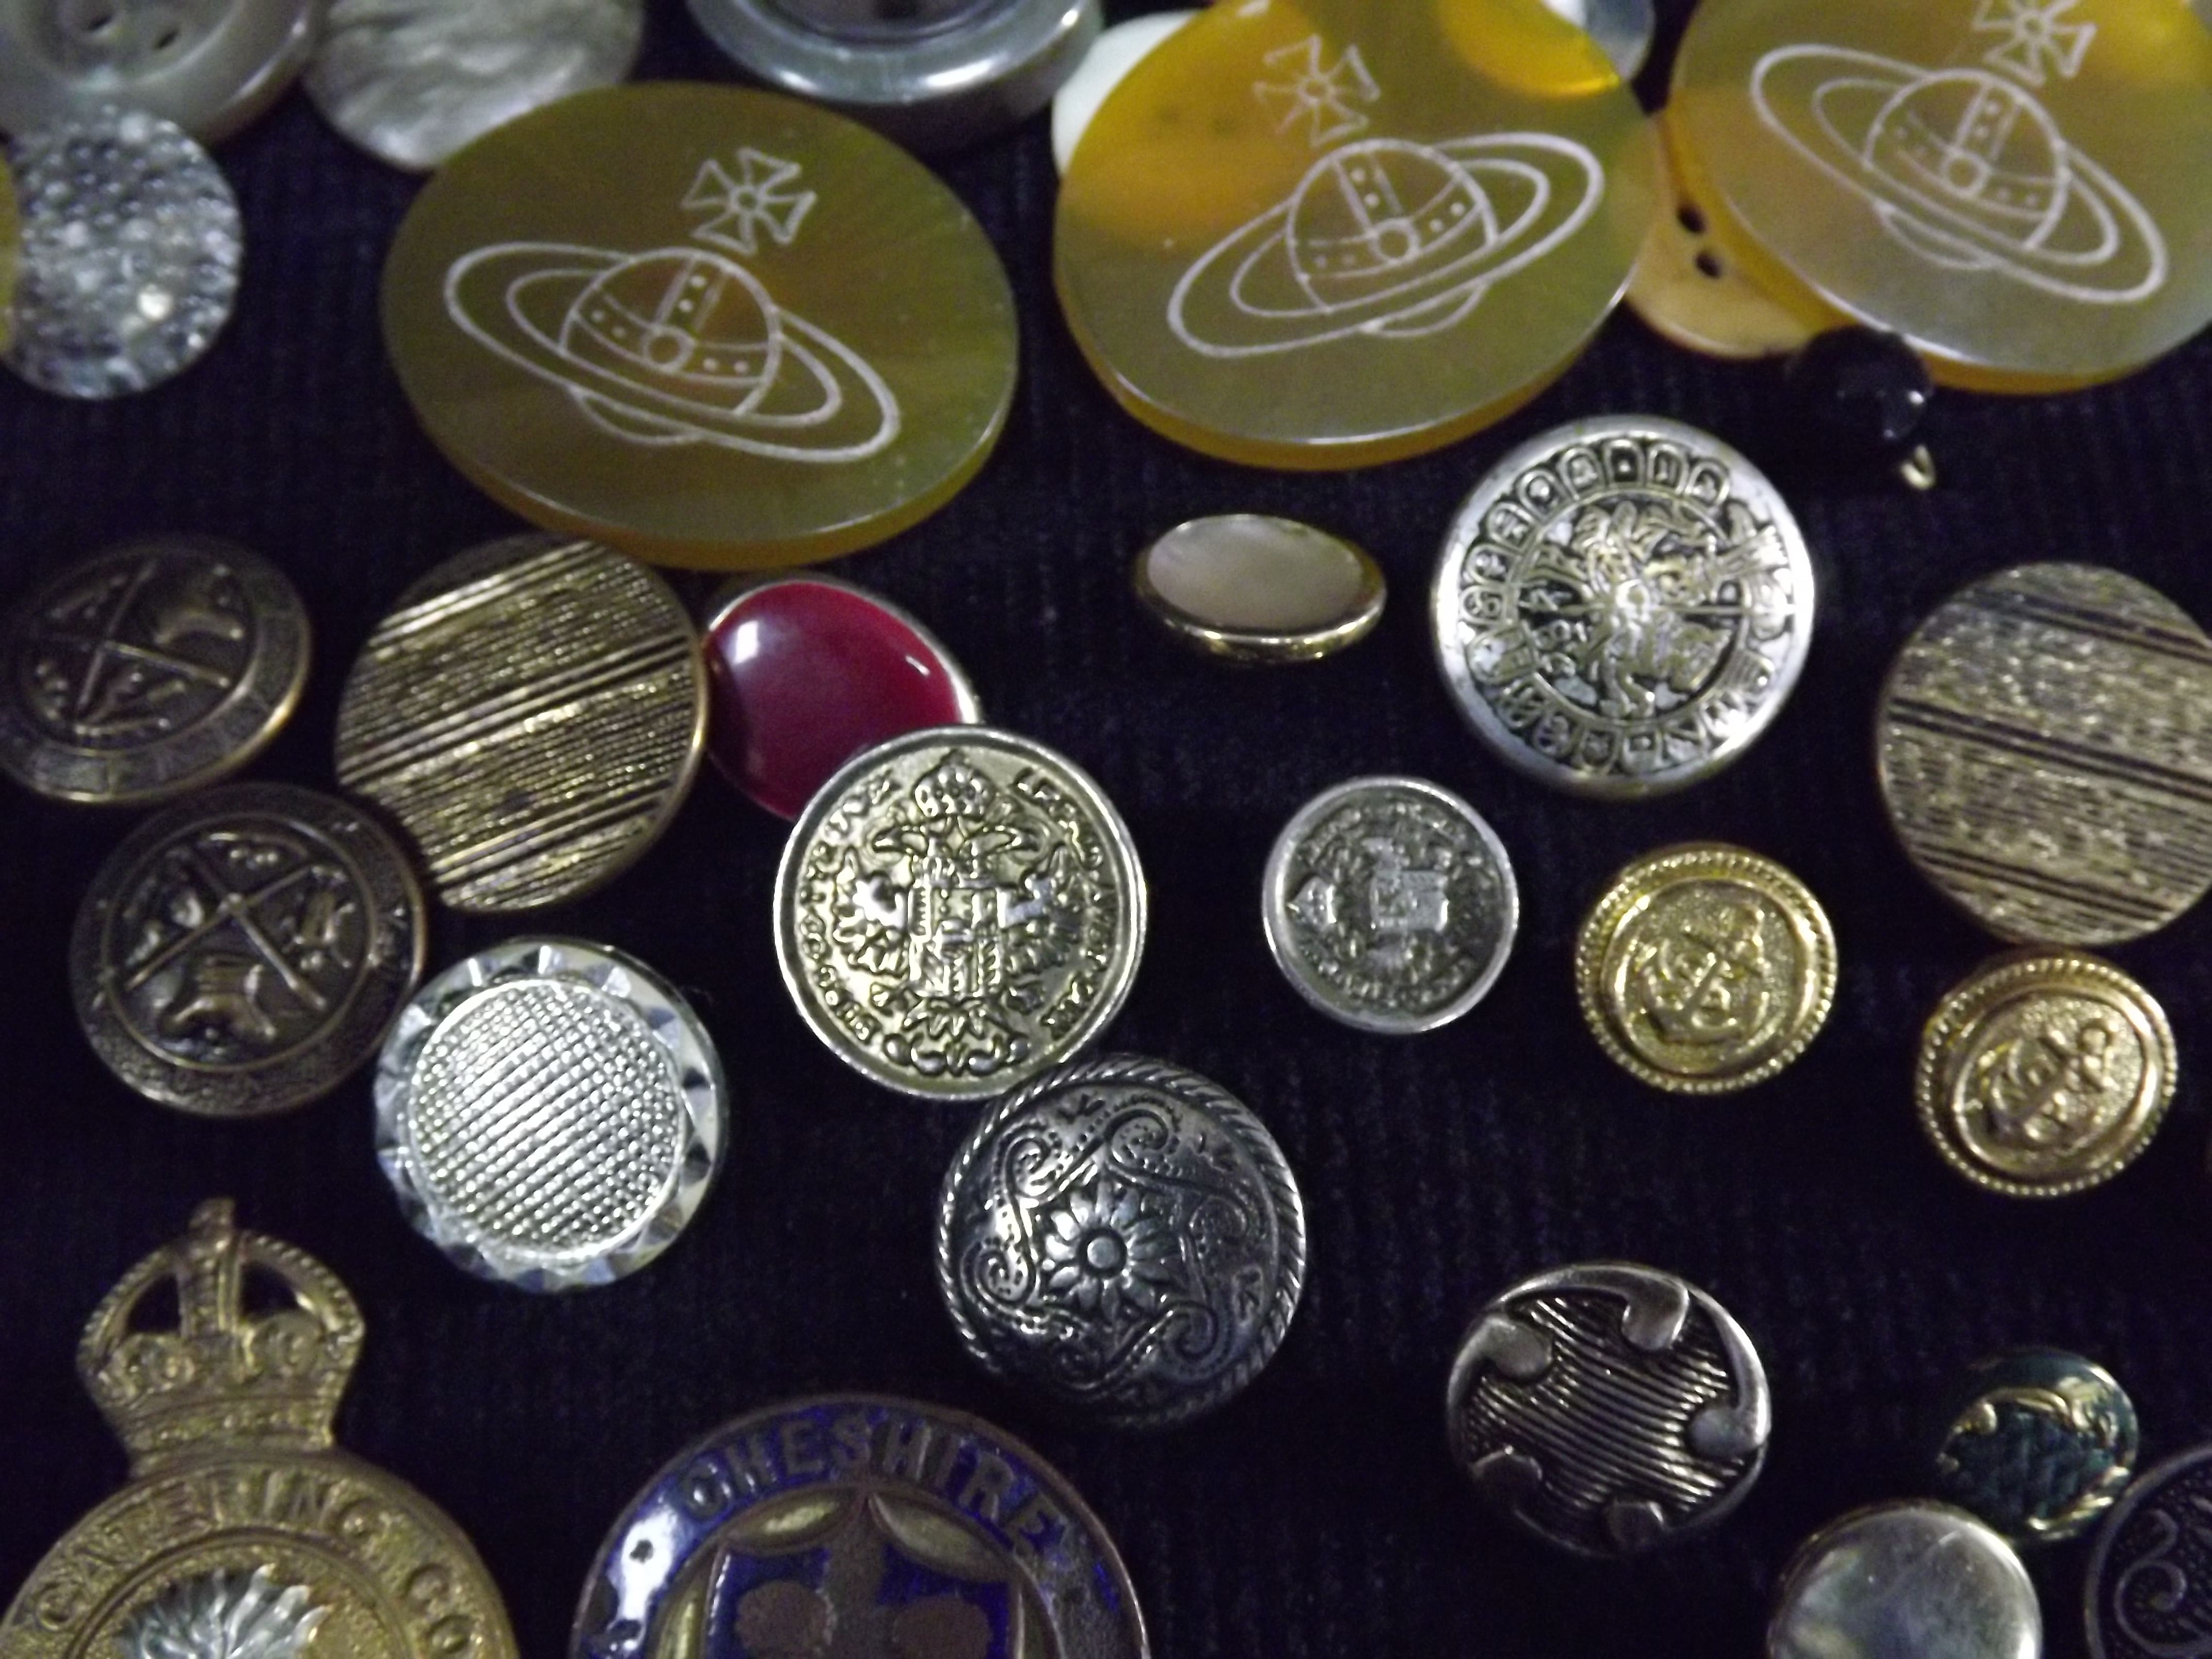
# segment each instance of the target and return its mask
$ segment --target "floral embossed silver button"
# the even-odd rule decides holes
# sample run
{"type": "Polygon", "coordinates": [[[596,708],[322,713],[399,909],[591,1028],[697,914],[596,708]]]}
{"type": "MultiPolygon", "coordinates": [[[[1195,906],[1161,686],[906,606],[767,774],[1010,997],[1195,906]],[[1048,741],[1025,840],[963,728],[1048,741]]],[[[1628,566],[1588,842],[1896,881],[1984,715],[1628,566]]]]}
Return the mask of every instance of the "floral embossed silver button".
{"type": "Polygon", "coordinates": [[[804,1019],[834,1054],[874,1082],[902,1093],[936,1099],[979,1099],[1003,1093],[1085,1048],[1117,1014],[1135,976],[1146,934],[1148,901],[1138,854],[1117,811],[1096,783],[1066,758],[1031,739],[991,726],[951,726],[903,734],[858,755],[817,793],[786,844],[775,893],[775,941],[784,981],[804,1019]]]}
{"type": "Polygon", "coordinates": [[[945,1180],[938,1207],[937,1256],[939,1289],[968,1352],[988,1370],[1066,1409],[1119,1428],[1164,1428],[1212,1410],[1246,1387],[1274,1355],[1295,1310],[1304,1279],[1306,1246],[1302,1200],[1294,1178],[1271,1133],[1249,1109],[1209,1080],[1164,1062],[1116,1055],[1060,1068],[1034,1080],[988,1111],[968,1136],[945,1180]]]}
{"type": "Polygon", "coordinates": [[[711,1039],[683,997],[641,963],[610,948],[561,939],[516,939],[457,963],[426,984],[392,1027],[375,1077],[376,1152],[411,1224],[469,1272],[537,1291],[603,1284],[641,1268],[672,1244],[702,1204],[717,1172],[727,1133],[724,1076],[711,1039]]]}
{"type": "Polygon", "coordinates": [[[1356,1028],[1388,1035],[1431,1030],[1460,1018],[1486,996],[1505,965],[1518,926],[1518,895],[1510,859],[1493,830],[1466,802],[1434,784],[1406,776],[1353,779],[1326,791],[1302,807],[1281,832],[1269,857],[1263,884],[1263,922],[1270,951],[1293,988],[1320,1012],[1356,1028]]]}
{"type": "Polygon", "coordinates": [[[1644,798],[1696,784],[1739,757],[1778,715],[1796,682],[1810,643],[1815,593],[1808,553],[1789,507],[1764,477],[1735,450],[1695,428],[1656,416],[1618,416],[1577,422],[1537,437],[1508,455],[1466,501],[1448,537],[1432,598],[1435,641],[1445,682],[1476,734],[1503,760],[1531,777],[1577,794],[1607,799],[1644,798]]]}
{"type": "Polygon", "coordinates": [[[310,56],[320,8],[316,0],[0,0],[0,130],[15,133],[92,114],[109,106],[143,110],[180,126],[210,143],[246,125],[286,90],[310,56]]]}
{"type": "Polygon", "coordinates": [[[1718,1521],[1744,1498],[1763,1466],[1771,1419],[1764,1366],[1741,1327],[1708,1294],[1677,1277],[1633,1264],[1599,1263],[1559,1268],[1524,1280],[1491,1301],[1464,1336],[1448,1388],[1447,1419],[1454,1455],[1496,1509],[1529,1532],[1578,1554],[1631,1555],[1675,1540],[1718,1521]]]}

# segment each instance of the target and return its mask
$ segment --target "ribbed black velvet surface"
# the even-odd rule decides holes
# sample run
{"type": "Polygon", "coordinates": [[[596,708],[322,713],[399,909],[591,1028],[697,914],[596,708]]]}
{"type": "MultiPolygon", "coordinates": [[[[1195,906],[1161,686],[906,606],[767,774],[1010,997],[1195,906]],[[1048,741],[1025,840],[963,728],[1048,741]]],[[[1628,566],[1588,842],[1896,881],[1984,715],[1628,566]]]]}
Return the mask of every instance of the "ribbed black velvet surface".
{"type": "MultiPolygon", "coordinates": [[[[723,1184],[677,1249],[619,1287],[548,1300],[470,1282],[407,1231],[371,1158],[367,1077],[291,1118],[229,1126],[185,1120],[130,1097],[97,1066],[71,1018],[64,948],[80,894],[133,817],[0,801],[0,1592],[124,1474],[121,1456],[71,1369],[81,1323],[118,1276],[212,1194],[333,1266],[365,1306],[370,1343],[339,1426],[346,1445],[431,1493],[473,1535],[504,1588],[527,1655],[555,1656],[602,1531],[661,1459],[718,1419],[811,1389],[891,1390],[975,1410],[1030,1439],[1072,1477],[1119,1536],[1164,1658],[1483,1655],[1485,1659],[1719,1659],[1756,1653],[1771,1586],[1797,1539],[1843,1509],[1916,1488],[1907,1439],[1917,1403],[1952,1366],[2008,1342],[2076,1346],[2119,1372],[2160,1455],[2212,1432],[2212,1221],[2199,1066],[2212,1064],[2212,916],[2201,912],[2117,957],[2166,1002],[2184,1055],[2181,1099],[2142,1163],[2100,1193],[2040,1206],[1979,1195],[1941,1165],[1912,1122],[1908,1076],[1920,1023],[1941,991],[1995,947],[1922,885],[1889,838],[1872,781],[1869,730],[1879,675],[1914,622],[1966,578],[2028,558],[2109,562],[2212,618],[2212,343],[2203,339],[2125,385],[2051,400],[1944,396],[1933,431],[1944,483],[1922,496],[1876,476],[1826,476],[1792,458],[1771,369],[1694,360],[1621,315],[1554,388],[1509,424],[1426,459],[1348,476],[1274,477],[1184,454],[1120,414],[1078,361],[1048,280],[1054,173],[1042,122],[941,166],[1003,252],[1022,307],[1023,384],[1003,444],[975,486],[918,531],[840,567],[922,616],[963,659],[995,718],[1061,748],[1102,780],[1130,822],[1152,884],[1152,946],[1112,1046],[1176,1060],[1229,1085],[1272,1126],[1304,1184],[1313,1250],[1306,1298],[1275,1365],[1218,1417],[1158,1439],[1070,1431],[999,1391],[963,1359],[931,1280],[932,1196],[969,1114],[897,1100],[861,1084],[806,1033],[775,977],[768,906],[782,829],[708,775],[650,858],[601,894],[532,924],[619,945],[684,987],[720,1043],[736,1096],[735,1139],[723,1184]],[[1432,666],[1422,602],[1448,515],[1504,448],[1570,416],[1656,411],[1711,428],[1765,465],[1801,514],[1822,580],[1817,640],[1795,702],[1748,759],[1717,781],[1656,805],[1580,805],[1505,773],[1463,732],[1432,666]],[[1729,1304],[1765,1351],[1778,1402],[1771,1462],[1747,1505],[1705,1539],[1632,1567],[1569,1563],[1491,1525],[1445,1456],[1441,1401],[1452,1346],[1482,1298],[1538,1267],[1600,1255],[1639,1259],[1689,1275],[1729,1304]],[[1321,787],[1383,769],[1430,775],[1477,803],[1510,845],[1525,895],[1519,952],[1486,1005],[1443,1033],[1406,1042],[1354,1035],[1313,1015],[1274,974],[1259,932],[1258,876],[1276,828],[1321,787]],[[1729,839],[1781,857],[1827,902],[1844,953],[1836,1015],[1807,1058],[1777,1082],[1717,1103],[1659,1097],[1611,1066],[1577,1023],[1568,960],[1580,912],[1631,855],[1690,836],[1729,839]],[[1240,508],[1289,514],[1355,537],[1388,568],[1393,605],[1374,639],[1319,666],[1237,673],[1182,653],[1131,599],[1127,562],[1141,543],[1184,516],[1240,508]]],[[[256,775],[329,787],[332,711],[352,653],[404,584],[450,552],[515,526],[432,452],[382,360],[375,301],[382,252],[417,185],[349,150],[297,96],[220,152],[246,210],[250,258],[238,317],[206,363],[151,396],[80,407],[0,379],[0,591],[122,535],[186,528],[237,538],[285,567],[313,610],[319,657],[305,708],[256,775]]],[[[645,73],[713,76],[719,64],[678,5],[655,0],[645,73]]],[[[2053,1651],[2078,1650],[2080,1550],[2041,1569],[2053,1651]]],[[[512,931],[445,915],[434,925],[436,964],[512,931]]]]}

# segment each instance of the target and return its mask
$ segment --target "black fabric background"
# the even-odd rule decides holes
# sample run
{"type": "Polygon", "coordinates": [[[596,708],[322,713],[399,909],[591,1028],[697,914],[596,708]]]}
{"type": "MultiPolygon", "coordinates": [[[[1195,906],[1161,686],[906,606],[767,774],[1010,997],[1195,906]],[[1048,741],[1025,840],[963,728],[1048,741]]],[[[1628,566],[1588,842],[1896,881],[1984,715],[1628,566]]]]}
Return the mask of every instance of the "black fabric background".
{"type": "MultiPolygon", "coordinates": [[[[939,166],[1002,250],[1022,307],[1022,385],[1002,445],[975,484],[919,530],[837,568],[918,612],[963,657],[995,719],[1063,749],[1102,781],[1130,822],[1152,884],[1152,948],[1110,1046],[1172,1059],[1221,1080],[1272,1125],[1304,1185],[1313,1250],[1305,1301],[1272,1370],[1217,1417],[1149,1440],[1068,1431],[1002,1393],[963,1361],[932,1284],[930,1204],[969,1113],[898,1100],[862,1084],[807,1034],[776,980],[768,915],[782,828],[707,774],[664,843],[610,889],[533,923],[629,949],[682,985],[713,1027],[735,1091],[735,1134],[723,1182],[685,1239],[651,1271],[611,1289],[542,1299],[469,1281],[406,1229],[371,1157],[367,1076],[290,1118],[230,1126],[186,1120],[131,1097],[94,1062],[70,1014],[64,949],[79,895],[135,816],[0,802],[0,1591],[124,1475],[123,1458],[73,1374],[77,1333],[100,1295],[210,1194],[331,1265],[363,1304],[370,1341],[339,1425],[346,1446],[418,1485],[471,1533],[505,1590],[526,1655],[557,1655],[594,1547],[636,1486],[684,1442],[738,1412],[809,1390],[891,1390],[976,1411],[1029,1439],[1071,1477],[1118,1536],[1163,1658],[1373,1655],[1716,1659],[1754,1654],[1776,1573],[1802,1534],[1850,1506],[1915,1490],[1914,1413],[1950,1368],[2008,1342],[2075,1346],[2118,1371],[2160,1455],[2212,1432],[2212,1220],[2204,1182],[2207,1101],[2191,1069],[2212,1051],[2211,913],[2115,954],[2167,1004],[2185,1059],[2179,1102],[2141,1164],[2101,1192],[2045,1206],[1982,1196],[1941,1165],[1912,1122],[1908,1078],[1919,1024],[1942,990],[1994,947],[1916,878],[1887,834],[1871,778],[1869,722],[1880,673],[1914,622],[1963,580],[2028,558],[2109,562],[2212,618],[2212,340],[2112,389],[2045,400],[1944,395],[1932,434],[1945,477],[1933,495],[1795,460],[1772,369],[1695,360],[1621,314],[1557,386],[1508,424],[1426,459],[1346,476],[1276,477],[1185,454],[1121,415],[1078,361],[1048,286],[1053,169],[1042,121],[939,166]],[[1799,512],[1823,582],[1815,647],[1794,702],[1744,763],[1662,805],[1582,805],[1508,775],[1463,732],[1431,665],[1422,602],[1449,514],[1504,447],[1572,415],[1658,411],[1712,429],[1765,465],[1799,512]],[[1444,1454],[1441,1395],[1454,1342],[1482,1298],[1539,1267],[1603,1255],[1645,1260],[1706,1285],[1750,1328],[1771,1368],[1778,1422],[1767,1474],[1738,1515],[1704,1539],[1632,1566],[1571,1563],[1492,1525],[1444,1454]],[[1607,1062],[1577,1023],[1568,957],[1580,912],[1630,856],[1691,836],[1729,839],[1780,857],[1826,900],[1842,943],[1843,989],[1826,1034],[1784,1078],[1737,1097],[1697,1103],[1647,1091],[1607,1062]],[[1312,1014],[1275,975],[1258,927],[1258,874],[1277,827],[1321,787],[1383,769],[1430,775],[1476,803],[1512,850],[1526,908],[1518,952],[1488,1003],[1444,1032],[1407,1041],[1358,1036],[1312,1014]],[[1358,538],[1388,568],[1394,599],[1376,636],[1322,665],[1238,673],[1182,653],[1131,599],[1127,562],[1147,538],[1188,515],[1242,508],[1291,514],[1358,538]]],[[[418,185],[352,152],[296,96],[219,153],[245,207],[250,254],[238,316],[206,363],[151,396],[78,406],[0,378],[0,592],[120,536],[181,528],[235,537],[283,565],[313,611],[319,659],[304,708],[255,775],[329,787],[332,711],[353,653],[403,586],[440,558],[514,525],[447,467],[419,434],[380,352],[375,302],[383,250],[418,185]]],[[[643,74],[715,77],[720,64],[677,4],[655,0],[643,74]]],[[[2080,1650],[2080,1547],[2040,1567],[2053,1652],[2080,1650]]],[[[443,915],[434,924],[434,966],[516,930],[443,915]]]]}

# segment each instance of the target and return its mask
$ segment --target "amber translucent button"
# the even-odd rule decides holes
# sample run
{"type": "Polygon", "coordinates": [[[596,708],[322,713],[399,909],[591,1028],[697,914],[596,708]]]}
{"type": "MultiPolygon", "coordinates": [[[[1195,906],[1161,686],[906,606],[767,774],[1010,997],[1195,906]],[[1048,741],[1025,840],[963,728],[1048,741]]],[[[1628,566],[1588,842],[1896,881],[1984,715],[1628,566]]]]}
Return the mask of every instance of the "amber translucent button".
{"type": "Polygon", "coordinates": [[[2040,392],[2110,379],[2149,362],[2212,321],[2212,31],[2175,0],[1710,0],[1699,9],[1677,58],[1669,118],[1684,173],[1714,218],[1714,232],[1766,287],[1908,337],[1948,383],[2002,391],[2040,392]]]}
{"type": "Polygon", "coordinates": [[[780,96],[717,87],[661,82],[581,94],[501,127],[459,153],[430,180],[402,227],[386,269],[382,308],[389,355],[425,428],[461,471],[514,510],[548,527],[590,536],[654,562],[713,568],[760,568],[823,558],[878,542],[939,507],[979,469],[1001,428],[1014,384],[1016,331],[1012,295],[994,249],[953,195],[902,150],[847,119],[780,96]]]}
{"type": "Polygon", "coordinates": [[[1638,107],[1590,37],[1534,0],[1306,0],[1306,3],[1215,6],[1146,54],[1100,107],[1067,167],[1055,226],[1055,280],[1074,337],[1116,399],[1156,430],[1203,452],[1252,464],[1318,469],[1383,461],[1440,447],[1516,409],[1566,368],[1608,313],[1625,285],[1653,206],[1647,135],[1638,107]]]}

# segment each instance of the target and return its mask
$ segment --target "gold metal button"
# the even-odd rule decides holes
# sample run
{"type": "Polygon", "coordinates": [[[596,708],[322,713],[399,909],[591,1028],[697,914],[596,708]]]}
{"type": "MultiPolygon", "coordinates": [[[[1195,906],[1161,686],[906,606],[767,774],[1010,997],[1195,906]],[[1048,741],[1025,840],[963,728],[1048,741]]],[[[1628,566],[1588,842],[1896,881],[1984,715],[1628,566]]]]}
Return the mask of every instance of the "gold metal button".
{"type": "Polygon", "coordinates": [[[1993,1192],[2026,1199],[2063,1196],[2106,1182],[2126,1168],[2146,1147],[2168,1109],[2177,1082],[2177,1052],[2172,1031],[2158,1002],[2130,976],[2102,960],[2072,951],[2016,952],[1989,961],[1947,994],[1924,1030],[1916,1074],[1916,1097],[1922,1127],[1946,1161],[1967,1179],[1993,1192]]]}
{"type": "Polygon", "coordinates": [[[1619,874],[1582,924],[1576,956],[1577,989],[1585,1019],[1605,1053],[1640,1080],[1671,1092],[1701,1094],[1732,1091],[1765,1080],[1793,1062],[1818,1033],[1830,1012],[1838,981],[1837,949],[1830,923],[1817,899],[1796,877],[1771,860],[1735,847],[1700,842],[1662,849],[1633,861],[1619,874]]]}
{"type": "Polygon", "coordinates": [[[438,896],[456,909],[483,914],[520,911],[574,897],[611,878],[655,841],[687,795],[703,746],[707,682],[697,636],[682,605],[659,576],[623,556],[595,544],[525,534],[468,551],[437,568],[409,589],[370,637],[349,679],[337,718],[336,765],[340,786],[383,806],[414,841],[438,896]]]}

